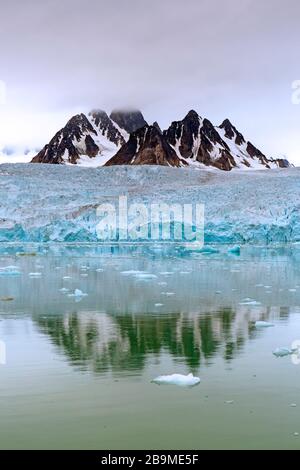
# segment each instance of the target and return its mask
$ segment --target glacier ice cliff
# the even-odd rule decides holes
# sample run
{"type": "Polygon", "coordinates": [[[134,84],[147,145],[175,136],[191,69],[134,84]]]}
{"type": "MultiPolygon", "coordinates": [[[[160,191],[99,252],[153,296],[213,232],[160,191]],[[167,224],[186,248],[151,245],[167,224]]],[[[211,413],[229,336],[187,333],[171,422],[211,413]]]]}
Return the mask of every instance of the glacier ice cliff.
{"type": "Polygon", "coordinates": [[[203,203],[205,207],[205,243],[210,244],[224,243],[237,245],[246,244],[264,244],[294,242],[300,242],[300,169],[294,168],[263,171],[248,171],[223,172],[212,169],[202,170],[148,166],[129,167],[125,166],[90,168],[48,165],[13,164],[2,164],[0,168],[0,242],[97,242],[96,225],[98,221],[96,211],[99,203],[117,203],[119,195],[127,195],[129,203],[137,202],[188,203],[203,203]]]}

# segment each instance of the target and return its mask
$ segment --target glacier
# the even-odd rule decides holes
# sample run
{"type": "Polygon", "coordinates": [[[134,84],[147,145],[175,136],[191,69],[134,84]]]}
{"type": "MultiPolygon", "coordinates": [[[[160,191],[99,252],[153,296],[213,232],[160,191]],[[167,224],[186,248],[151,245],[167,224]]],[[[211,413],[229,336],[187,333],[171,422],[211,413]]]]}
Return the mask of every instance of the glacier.
{"type": "Polygon", "coordinates": [[[97,219],[96,210],[100,203],[117,203],[119,196],[127,195],[129,203],[195,203],[204,204],[205,212],[204,238],[206,245],[230,244],[236,247],[245,244],[259,244],[263,245],[300,242],[300,168],[262,170],[237,170],[233,172],[225,172],[215,169],[174,168],[153,166],[123,166],[92,168],[85,168],[77,166],[18,164],[1,164],[0,172],[0,242],[98,242],[96,230],[97,219]]]}

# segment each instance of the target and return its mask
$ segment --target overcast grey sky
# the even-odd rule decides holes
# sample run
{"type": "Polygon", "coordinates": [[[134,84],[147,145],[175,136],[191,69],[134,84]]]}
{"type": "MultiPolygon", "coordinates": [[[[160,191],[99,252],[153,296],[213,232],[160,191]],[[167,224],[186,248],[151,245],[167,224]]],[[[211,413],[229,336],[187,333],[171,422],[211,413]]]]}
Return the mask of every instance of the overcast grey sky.
{"type": "Polygon", "coordinates": [[[300,164],[300,105],[291,104],[292,82],[300,78],[299,50],[300,46],[300,0],[189,0],[0,0],[1,12],[0,45],[0,80],[5,81],[7,88],[7,104],[0,106],[0,143],[24,143],[40,145],[45,144],[73,113],[99,107],[109,111],[114,107],[132,106],[141,108],[147,121],[157,120],[164,129],[173,120],[182,118],[191,107],[217,125],[227,116],[245,135],[270,156],[285,154],[293,161],[300,164]]]}

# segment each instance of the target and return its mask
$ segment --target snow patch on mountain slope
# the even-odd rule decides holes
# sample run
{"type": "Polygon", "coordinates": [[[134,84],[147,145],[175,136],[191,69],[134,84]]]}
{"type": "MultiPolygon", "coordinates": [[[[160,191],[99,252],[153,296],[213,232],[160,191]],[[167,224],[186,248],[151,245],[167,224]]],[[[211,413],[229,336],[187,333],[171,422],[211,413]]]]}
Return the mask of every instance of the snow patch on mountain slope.
{"type": "MultiPolygon", "coordinates": [[[[242,169],[248,169],[244,162],[248,162],[251,168],[254,169],[261,170],[263,166],[260,160],[256,157],[252,158],[247,151],[247,142],[243,142],[239,145],[235,143],[236,137],[237,137],[235,131],[232,139],[225,136],[226,132],[223,128],[219,127],[215,127],[215,128],[224,142],[228,145],[231,154],[233,155],[237,165],[237,168],[242,169]]],[[[274,169],[278,167],[276,164],[270,161],[268,163],[270,167],[274,169]]]]}

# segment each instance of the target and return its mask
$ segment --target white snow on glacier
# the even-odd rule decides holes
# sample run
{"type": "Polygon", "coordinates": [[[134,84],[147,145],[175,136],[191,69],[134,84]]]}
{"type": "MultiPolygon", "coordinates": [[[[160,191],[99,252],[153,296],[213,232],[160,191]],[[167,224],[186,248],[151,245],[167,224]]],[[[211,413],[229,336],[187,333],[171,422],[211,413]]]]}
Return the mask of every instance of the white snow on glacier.
{"type": "Polygon", "coordinates": [[[244,243],[261,244],[295,242],[300,242],[300,169],[296,168],[240,172],[222,172],[211,169],[201,170],[147,166],[121,166],[94,169],[68,166],[20,164],[2,164],[0,168],[0,241],[10,242],[19,241],[42,242],[97,242],[96,226],[97,222],[96,209],[103,202],[117,202],[120,195],[128,195],[128,202],[203,203],[205,207],[205,243],[210,244],[225,243],[238,245],[244,243]]]}

